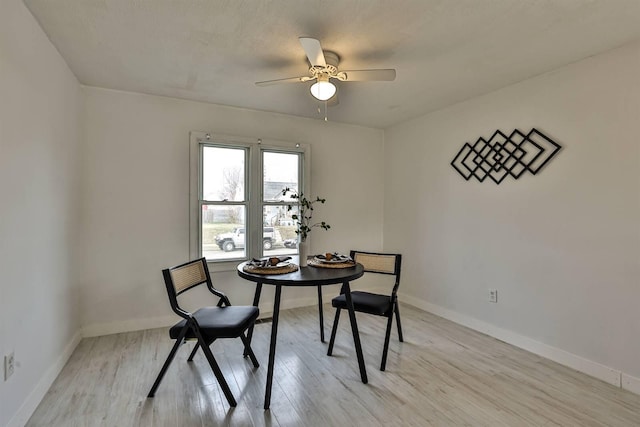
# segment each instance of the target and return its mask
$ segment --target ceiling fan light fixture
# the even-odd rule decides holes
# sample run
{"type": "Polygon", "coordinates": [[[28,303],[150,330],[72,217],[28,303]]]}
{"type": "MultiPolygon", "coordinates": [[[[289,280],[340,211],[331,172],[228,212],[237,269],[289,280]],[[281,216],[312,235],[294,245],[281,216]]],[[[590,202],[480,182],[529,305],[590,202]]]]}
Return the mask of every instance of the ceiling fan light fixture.
{"type": "Polygon", "coordinates": [[[325,101],[331,98],[335,95],[336,91],[336,86],[329,81],[329,77],[326,75],[319,75],[316,82],[310,87],[310,91],[313,96],[317,99],[321,101],[325,101]]]}

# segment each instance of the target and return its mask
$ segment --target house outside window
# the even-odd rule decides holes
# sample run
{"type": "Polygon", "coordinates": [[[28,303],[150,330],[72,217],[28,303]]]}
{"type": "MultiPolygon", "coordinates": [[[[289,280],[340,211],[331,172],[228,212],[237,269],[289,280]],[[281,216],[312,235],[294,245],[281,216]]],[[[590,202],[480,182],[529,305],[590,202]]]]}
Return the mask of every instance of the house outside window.
{"type": "Polygon", "coordinates": [[[265,256],[292,255],[297,253],[295,227],[292,217],[296,210],[287,210],[287,204],[293,201],[289,196],[282,194],[284,188],[306,192],[309,158],[309,149],[301,144],[192,132],[190,153],[190,250],[192,258],[204,256],[209,262],[219,266],[221,270],[229,268],[243,260],[265,256]]]}

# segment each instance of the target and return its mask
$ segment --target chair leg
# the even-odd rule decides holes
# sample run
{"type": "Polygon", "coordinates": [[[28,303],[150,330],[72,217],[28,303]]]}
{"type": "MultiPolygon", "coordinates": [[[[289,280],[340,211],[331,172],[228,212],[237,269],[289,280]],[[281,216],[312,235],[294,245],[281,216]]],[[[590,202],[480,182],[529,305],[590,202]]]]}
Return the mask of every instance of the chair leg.
{"type": "Polygon", "coordinates": [[[186,333],[186,329],[185,327],[177,339],[165,362],[162,367],[160,372],[147,396],[150,398],[154,397],[156,391],[174,357],[179,347],[182,343],[186,333]]]}
{"type": "Polygon", "coordinates": [[[392,312],[390,313],[389,313],[387,325],[386,330],[384,345],[382,359],[380,369],[381,371],[385,371],[389,344],[390,338],[390,334],[392,326],[393,316],[393,312],[392,312]]]}
{"type": "Polygon", "coordinates": [[[237,406],[236,401],[223,375],[221,370],[214,357],[209,347],[207,346],[201,341],[201,346],[204,353],[214,374],[216,377],[228,401],[229,405],[233,407],[237,406]]]}
{"type": "Polygon", "coordinates": [[[240,337],[245,347],[244,351],[250,358],[252,362],[254,367],[256,368],[260,367],[258,362],[247,338],[244,334],[244,333],[240,335],[240,337]]]}
{"type": "Polygon", "coordinates": [[[197,341],[196,344],[193,349],[188,359],[187,360],[188,362],[192,362],[195,355],[199,347],[199,343],[197,341]]]}
{"type": "Polygon", "coordinates": [[[336,308],[336,312],[333,324],[327,355],[330,356],[332,355],[333,347],[334,347],[335,339],[336,334],[339,321],[340,313],[341,309],[340,308],[336,308]]]}
{"type": "Polygon", "coordinates": [[[395,312],[397,326],[398,330],[399,340],[401,342],[403,342],[403,336],[401,324],[399,309],[399,303],[396,301],[394,310],[395,312]]]}
{"type": "Polygon", "coordinates": [[[322,291],[322,287],[323,286],[319,285],[317,286],[318,300],[319,316],[320,332],[321,342],[325,342],[324,332],[323,321],[323,310],[322,291]]]}

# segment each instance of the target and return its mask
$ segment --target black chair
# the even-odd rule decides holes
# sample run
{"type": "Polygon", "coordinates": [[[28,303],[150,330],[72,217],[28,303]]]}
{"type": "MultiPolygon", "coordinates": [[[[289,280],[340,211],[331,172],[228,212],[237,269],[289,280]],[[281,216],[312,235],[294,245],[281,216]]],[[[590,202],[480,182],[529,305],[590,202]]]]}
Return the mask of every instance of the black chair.
{"type": "Polygon", "coordinates": [[[256,322],[259,312],[258,308],[253,306],[232,306],[228,298],[221,292],[213,287],[205,257],[174,267],[162,270],[171,307],[183,320],[171,327],[169,333],[171,338],[175,339],[175,343],[147,397],[153,397],[162,379],[173,359],[180,345],[187,339],[193,339],[197,341],[188,359],[191,363],[197,350],[201,348],[211,367],[231,407],[236,407],[236,401],[209,347],[218,338],[241,338],[244,345],[245,354],[249,356],[255,368],[260,367],[245,335],[245,331],[256,322]],[[188,312],[179,306],[177,297],[181,294],[205,282],[210,292],[220,299],[216,306],[200,308],[193,313],[188,312]]]}
{"type": "MultiPolygon", "coordinates": [[[[380,370],[385,371],[390,336],[393,318],[395,312],[399,338],[399,342],[403,342],[403,337],[397,295],[400,280],[401,264],[401,254],[388,254],[356,251],[352,250],[350,254],[353,260],[364,266],[365,272],[393,275],[396,279],[390,295],[385,295],[359,291],[350,292],[355,312],[361,312],[388,318],[383,352],[380,370]]],[[[336,308],[336,312],[327,355],[332,355],[333,348],[341,309],[347,309],[346,297],[341,295],[332,299],[332,306],[336,308]]]]}

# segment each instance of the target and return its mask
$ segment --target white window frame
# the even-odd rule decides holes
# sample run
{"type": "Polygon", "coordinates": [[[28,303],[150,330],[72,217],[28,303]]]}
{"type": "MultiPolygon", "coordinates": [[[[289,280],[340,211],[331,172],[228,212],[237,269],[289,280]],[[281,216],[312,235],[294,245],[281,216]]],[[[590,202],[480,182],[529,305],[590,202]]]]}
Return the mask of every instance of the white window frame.
{"type": "Polygon", "coordinates": [[[241,148],[247,150],[248,154],[245,167],[245,193],[247,210],[245,219],[246,243],[245,247],[246,257],[241,256],[232,259],[216,260],[207,260],[211,271],[231,271],[235,269],[238,263],[250,258],[259,256],[262,252],[263,206],[273,204],[263,201],[263,170],[262,153],[266,151],[277,152],[277,151],[302,153],[302,160],[299,166],[299,179],[303,193],[310,194],[310,169],[311,159],[310,146],[306,144],[276,140],[244,137],[210,133],[211,132],[191,131],[190,136],[189,234],[189,247],[190,259],[202,258],[202,235],[201,226],[202,222],[201,193],[202,186],[201,161],[201,146],[206,145],[212,145],[231,148],[241,148]]]}

